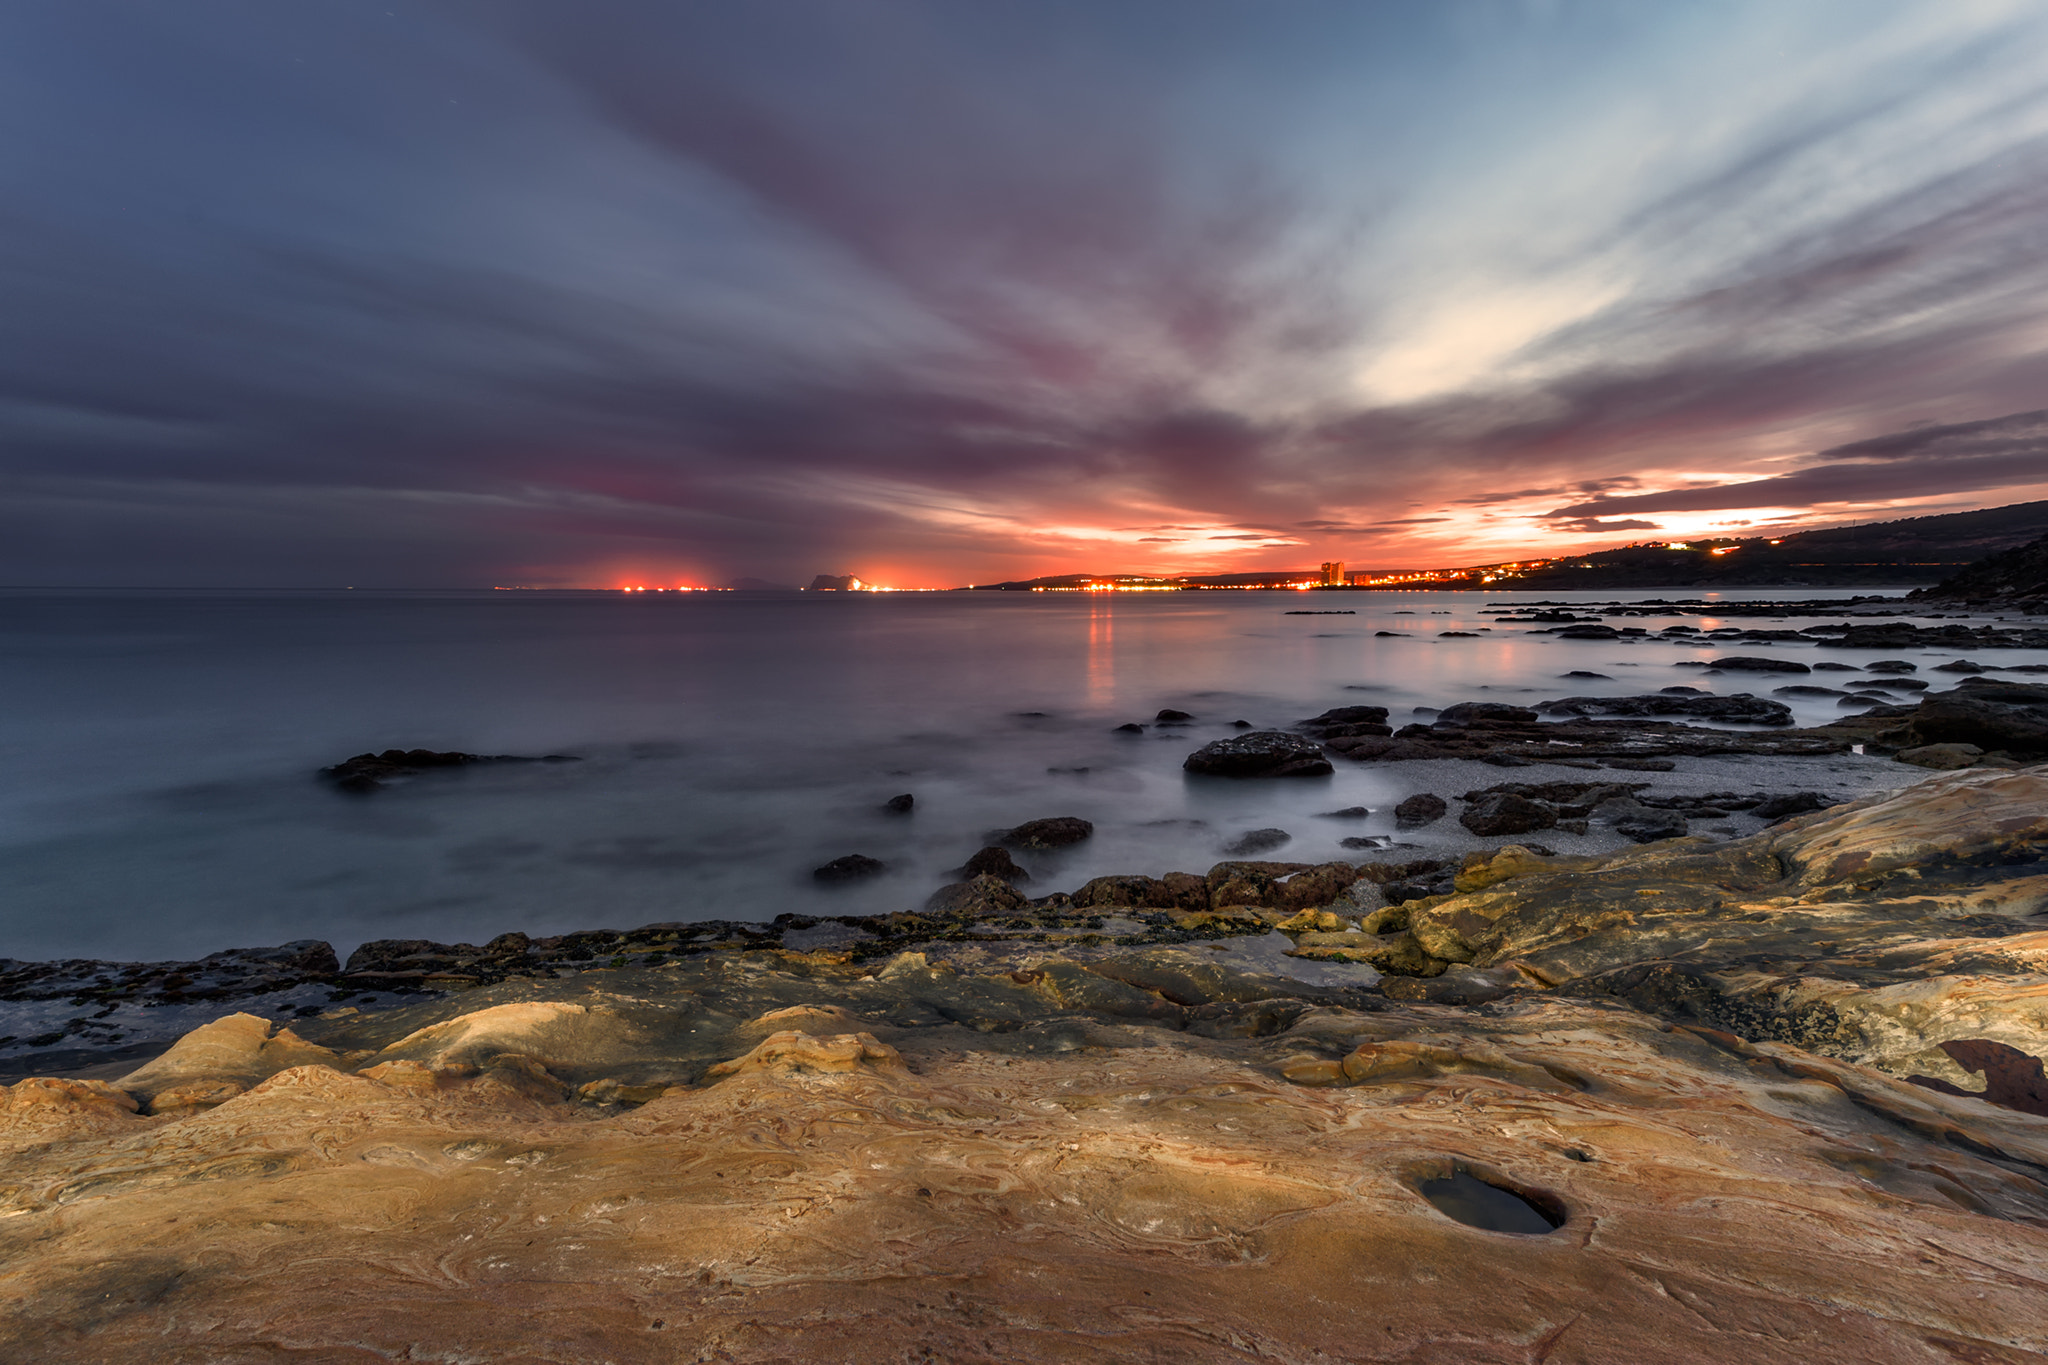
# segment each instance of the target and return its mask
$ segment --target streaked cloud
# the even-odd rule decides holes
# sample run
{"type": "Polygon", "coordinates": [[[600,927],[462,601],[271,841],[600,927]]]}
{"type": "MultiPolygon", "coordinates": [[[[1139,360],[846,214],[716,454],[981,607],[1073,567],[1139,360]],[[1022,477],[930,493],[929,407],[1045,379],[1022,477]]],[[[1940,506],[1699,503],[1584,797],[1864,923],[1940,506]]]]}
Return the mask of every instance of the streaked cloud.
{"type": "Polygon", "coordinates": [[[1389,566],[1487,559],[1754,520],[1781,527],[2048,496],[2048,264],[2037,243],[2048,200],[2048,14],[1998,3],[1446,4],[900,3],[264,8],[211,0],[169,7],[114,1],[0,13],[0,114],[26,137],[0,183],[0,574],[10,581],[475,583],[806,578],[824,567],[935,585],[1052,571],[1258,568],[1365,555],[1389,566]]]}

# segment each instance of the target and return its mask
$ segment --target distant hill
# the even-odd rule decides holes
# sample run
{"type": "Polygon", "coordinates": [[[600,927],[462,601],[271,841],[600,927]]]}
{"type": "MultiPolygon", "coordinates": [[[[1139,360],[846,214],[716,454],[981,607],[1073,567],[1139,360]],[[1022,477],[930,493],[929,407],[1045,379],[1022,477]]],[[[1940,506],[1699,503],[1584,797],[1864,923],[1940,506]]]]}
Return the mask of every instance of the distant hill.
{"type": "Polygon", "coordinates": [[[1544,567],[1515,573],[1515,587],[1537,589],[1668,587],[1878,586],[1936,582],[1979,560],[2026,544],[2048,534],[2048,500],[2004,507],[1791,534],[1777,538],[1693,540],[1683,548],[1635,546],[1550,561],[1544,567]]]}
{"type": "Polygon", "coordinates": [[[1934,587],[1916,590],[1911,596],[1922,600],[1962,602],[1985,606],[2000,606],[2032,613],[2048,611],[2048,535],[2025,545],[1988,557],[1947,578],[1934,587]]]}
{"type": "MultiPolygon", "coordinates": [[[[2004,507],[1789,534],[1781,537],[1722,538],[1640,545],[1553,559],[1400,573],[1399,582],[1379,582],[1372,587],[1591,590],[1679,587],[1807,587],[1932,585],[1979,561],[2048,536],[2048,500],[2004,507]]],[[[1123,574],[1067,574],[974,585],[985,590],[1078,589],[1092,583],[1128,588],[1155,586],[1205,588],[1288,585],[1316,580],[1315,569],[1164,577],[1123,574]]],[[[1391,578],[1395,571],[1367,571],[1391,578]]]]}

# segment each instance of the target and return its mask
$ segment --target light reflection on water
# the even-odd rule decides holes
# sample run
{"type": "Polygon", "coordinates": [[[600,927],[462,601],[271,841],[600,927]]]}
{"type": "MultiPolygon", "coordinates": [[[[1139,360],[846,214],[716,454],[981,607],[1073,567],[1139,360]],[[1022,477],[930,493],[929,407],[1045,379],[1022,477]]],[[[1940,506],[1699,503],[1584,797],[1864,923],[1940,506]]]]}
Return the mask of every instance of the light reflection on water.
{"type": "MultiPolygon", "coordinates": [[[[1244,828],[1279,825],[1296,836],[1280,856],[1309,860],[1344,856],[1339,837],[1393,831],[1385,809],[1413,788],[1399,768],[1344,764],[1330,780],[1266,784],[1185,778],[1180,759],[1239,719],[1280,727],[1336,704],[1383,703],[1401,724],[1416,705],[1647,691],[1676,682],[1766,693],[1782,677],[1705,679],[1674,664],[1723,652],[1723,646],[1559,642],[1481,614],[1500,594],[1351,593],[742,595],[320,594],[22,593],[0,595],[0,956],[172,956],[300,937],[463,939],[661,920],[886,911],[915,905],[994,830],[1043,815],[1076,814],[1097,822],[1097,838],[1068,852],[1023,857],[1039,894],[1109,871],[1202,870],[1244,828]],[[580,764],[470,770],[352,801],[311,780],[314,768],[384,746],[585,755],[580,764]],[[808,869],[849,851],[883,858],[893,870],[876,882],[830,891],[811,884],[808,869]],[[1112,734],[1170,705],[1196,714],[1188,728],[1112,734]],[[1356,804],[1378,812],[1366,825],[1317,819],[1316,812],[1356,804]],[[903,790],[918,798],[914,815],[888,816],[880,803],[903,790]],[[1356,609],[1358,616],[1285,615],[1304,606],[1356,609]]],[[[1743,645],[1741,653],[1819,657],[1810,646],[1743,645]]],[[[1793,702],[1806,722],[1839,714],[1826,698],[1793,702]]]]}

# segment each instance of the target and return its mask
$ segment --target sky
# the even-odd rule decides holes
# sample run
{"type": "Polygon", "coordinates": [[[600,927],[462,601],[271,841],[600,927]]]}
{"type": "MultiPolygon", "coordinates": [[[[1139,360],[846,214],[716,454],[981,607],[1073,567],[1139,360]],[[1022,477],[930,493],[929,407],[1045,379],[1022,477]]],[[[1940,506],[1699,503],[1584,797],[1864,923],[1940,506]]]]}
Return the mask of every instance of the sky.
{"type": "Polygon", "coordinates": [[[945,586],[1059,572],[1233,572],[1318,564],[1408,569],[1963,510],[2048,497],[2048,5],[1977,0],[1659,0],[709,0],[693,4],[46,0],[0,7],[0,584],[282,587],[663,586],[848,573],[899,586],[945,586]]]}

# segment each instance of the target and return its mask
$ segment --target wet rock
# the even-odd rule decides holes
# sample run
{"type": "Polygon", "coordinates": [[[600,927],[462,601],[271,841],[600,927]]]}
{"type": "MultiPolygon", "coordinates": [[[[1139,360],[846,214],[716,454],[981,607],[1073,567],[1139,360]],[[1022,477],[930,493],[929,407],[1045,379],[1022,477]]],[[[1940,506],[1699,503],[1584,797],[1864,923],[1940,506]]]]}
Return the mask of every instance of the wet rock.
{"type": "Polygon", "coordinates": [[[1185,771],[1212,776],[1264,778],[1329,775],[1334,769],[1316,742],[1303,736],[1280,731],[1256,731],[1212,742],[1188,757],[1183,764],[1185,771]]]}
{"type": "Polygon", "coordinates": [[[1114,727],[1113,733],[1142,734],[1147,727],[1142,724],[1131,722],[1114,727]]]}
{"type": "Polygon", "coordinates": [[[1979,675],[1988,671],[1984,666],[1968,660],[1958,659],[1945,664],[1935,666],[1932,671],[1947,673],[1971,675],[1979,675]]]}
{"type": "Polygon", "coordinates": [[[1092,837],[1095,828],[1092,823],[1081,818],[1068,816],[1044,818],[1027,822],[1008,831],[1001,836],[1000,842],[1027,849],[1047,850],[1070,846],[1092,837]]]}
{"type": "Polygon", "coordinates": [[[1502,725],[1521,726],[1537,721],[1537,712],[1530,708],[1490,702],[1464,702],[1445,708],[1438,713],[1436,724],[1463,727],[1502,725]]]}
{"type": "Polygon", "coordinates": [[[1744,693],[1727,696],[1693,693],[1693,689],[1666,689],[1658,693],[1623,697],[1573,697],[1539,703],[1536,710],[1545,715],[1677,716],[1773,726],[1790,726],[1794,720],[1790,709],[1786,704],[1744,693]]]}
{"type": "Polygon", "coordinates": [[[1164,724],[1175,724],[1189,722],[1196,718],[1190,713],[1176,709],[1167,708],[1157,711],[1154,722],[1164,724]]]}
{"type": "Polygon", "coordinates": [[[1944,743],[1916,747],[1900,751],[1895,757],[1899,762],[1934,770],[1954,770],[1973,766],[1983,757],[1984,751],[1976,745],[1960,743],[1944,743]]]}
{"type": "Polygon", "coordinates": [[[1315,737],[1324,739],[1360,736],[1385,736],[1393,732],[1386,722],[1388,711],[1386,707],[1361,705],[1332,708],[1317,716],[1300,722],[1298,727],[1315,737]]]}
{"type": "Polygon", "coordinates": [[[319,774],[341,790],[361,794],[381,790],[391,782],[433,771],[488,764],[559,763],[580,761],[572,755],[526,756],[504,755],[481,755],[452,751],[408,750],[388,749],[379,753],[360,754],[333,766],[319,770],[319,774]]]}
{"type": "Polygon", "coordinates": [[[1192,888],[1171,886],[1166,880],[1146,876],[1125,874],[1100,877],[1091,880],[1072,894],[1072,904],[1078,908],[1114,908],[1207,909],[1209,904],[1205,879],[1193,878],[1191,874],[1172,874],[1189,877],[1195,884],[1192,888]]]}
{"type": "Polygon", "coordinates": [[[1796,661],[1760,656],[1724,656],[1708,660],[1708,667],[1725,671],[1778,672],[1806,674],[1811,672],[1810,666],[1796,661]]]}
{"type": "Polygon", "coordinates": [[[1881,674],[1910,674],[1918,671],[1917,665],[1908,661],[1900,660],[1880,660],[1863,665],[1866,671],[1881,674]]]}
{"type": "Polygon", "coordinates": [[[995,876],[1007,882],[1029,881],[1029,873],[1015,862],[1008,850],[999,845],[992,845],[983,848],[970,858],[961,870],[961,876],[969,881],[981,876],[995,876]]]}
{"type": "Polygon", "coordinates": [[[1554,631],[1555,638],[1563,640],[1586,641],[1608,641],[1620,638],[1620,630],[1604,625],[1581,624],[1562,627],[1554,631]]]}
{"type": "Polygon", "coordinates": [[[1353,806],[1318,813],[1318,818],[1328,818],[1352,820],[1369,818],[1371,811],[1363,806],[1353,806]]]}
{"type": "Polygon", "coordinates": [[[1402,800],[1394,809],[1397,822],[1401,828],[1419,828],[1433,823],[1443,817],[1448,811],[1448,803],[1441,797],[1432,793],[1417,793],[1402,800]]]}
{"type": "Polygon", "coordinates": [[[821,882],[840,883],[866,878],[886,871],[886,864],[869,856],[857,854],[849,854],[836,858],[813,870],[813,878],[821,882]]]}
{"type": "Polygon", "coordinates": [[[906,793],[891,797],[884,805],[883,810],[892,813],[903,814],[912,812],[915,805],[914,794],[906,793]]]}
{"type": "Polygon", "coordinates": [[[1028,905],[1027,898],[999,876],[983,874],[961,882],[949,884],[938,889],[927,900],[924,907],[927,912],[942,913],[968,918],[973,918],[1013,911],[1028,905]]]}
{"type": "Polygon", "coordinates": [[[2021,754],[2048,753],[2048,685],[1996,681],[1972,677],[1953,690],[1923,696],[1907,727],[1920,744],[1973,744],[1987,751],[2009,751],[2021,754]]]}
{"type": "Polygon", "coordinates": [[[1291,835],[1285,830],[1274,828],[1263,828],[1246,832],[1225,848],[1225,852],[1234,857],[1248,857],[1280,847],[1291,841],[1291,835]]]}
{"type": "Polygon", "coordinates": [[[1749,809],[1749,813],[1761,821],[1784,821],[1809,810],[1826,810],[1836,802],[1834,796],[1824,796],[1819,792],[1787,792],[1782,796],[1766,796],[1749,809]]]}
{"type": "Polygon", "coordinates": [[[1528,798],[1511,793],[1494,793],[1460,815],[1459,822],[1471,832],[1482,837],[1510,836],[1553,827],[1557,817],[1553,810],[1528,798]]]}

